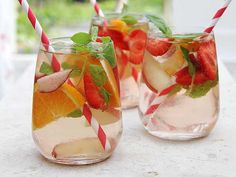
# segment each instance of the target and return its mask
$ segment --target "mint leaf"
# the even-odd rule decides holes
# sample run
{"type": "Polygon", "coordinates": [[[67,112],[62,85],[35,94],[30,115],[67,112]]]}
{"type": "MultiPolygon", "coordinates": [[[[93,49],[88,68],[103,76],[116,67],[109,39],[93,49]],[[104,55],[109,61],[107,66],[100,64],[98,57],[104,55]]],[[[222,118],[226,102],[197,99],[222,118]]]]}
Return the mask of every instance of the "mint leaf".
{"type": "Polygon", "coordinates": [[[189,74],[193,77],[195,75],[196,69],[192,62],[191,63],[191,59],[189,57],[189,51],[185,48],[181,46],[181,50],[185,59],[186,60],[188,64],[189,74]]]}
{"type": "Polygon", "coordinates": [[[104,36],[106,37],[101,37],[102,43],[105,44],[110,43],[111,42],[111,38],[108,36],[104,36]]]}
{"type": "Polygon", "coordinates": [[[98,32],[98,27],[96,26],[92,26],[91,33],[91,39],[92,41],[96,41],[97,40],[98,32]]]}
{"type": "Polygon", "coordinates": [[[113,47],[113,43],[111,42],[109,43],[107,43],[107,44],[103,50],[103,59],[105,59],[109,62],[113,69],[116,65],[116,57],[113,47]]]}
{"type": "Polygon", "coordinates": [[[101,66],[91,64],[89,68],[89,70],[93,79],[93,80],[98,87],[100,87],[104,85],[107,80],[107,78],[106,74],[104,70],[101,66]]]}
{"type": "Polygon", "coordinates": [[[146,18],[158,28],[164,35],[168,37],[172,35],[172,33],[171,29],[167,26],[165,22],[162,18],[152,15],[146,15],[146,18]]]}
{"type": "Polygon", "coordinates": [[[70,64],[66,62],[63,62],[61,65],[61,67],[64,69],[62,70],[71,69],[72,68],[70,64]]]}
{"type": "Polygon", "coordinates": [[[73,48],[75,51],[82,52],[88,52],[89,51],[87,46],[82,46],[74,45],[73,48]]]}
{"type": "Polygon", "coordinates": [[[203,83],[204,84],[195,85],[188,89],[192,89],[191,90],[189,93],[187,90],[188,95],[193,98],[198,98],[206,95],[210,89],[216,86],[218,82],[218,80],[213,80],[215,81],[209,80],[203,83]]]}
{"type": "Polygon", "coordinates": [[[100,90],[100,94],[101,94],[106,104],[107,105],[108,105],[110,98],[111,94],[106,90],[102,87],[100,90]]]}
{"type": "Polygon", "coordinates": [[[90,42],[92,41],[91,36],[90,34],[83,32],[79,32],[81,33],[77,33],[72,36],[71,39],[73,42],[79,45],[86,45],[90,42]]]}
{"type": "Polygon", "coordinates": [[[78,109],[77,109],[73,111],[66,116],[74,118],[81,117],[83,115],[82,111],[78,109]]]}
{"type": "Polygon", "coordinates": [[[53,73],[53,69],[52,68],[48,63],[44,62],[41,64],[40,70],[39,71],[44,74],[49,75],[53,73]]]}
{"type": "Polygon", "coordinates": [[[178,84],[169,92],[168,96],[173,96],[174,95],[182,89],[182,86],[178,84]]]}
{"type": "Polygon", "coordinates": [[[71,79],[72,78],[77,77],[81,75],[81,70],[77,68],[75,68],[75,70],[74,68],[70,74],[71,79]]]}
{"type": "Polygon", "coordinates": [[[120,19],[123,21],[128,25],[133,25],[138,23],[137,19],[135,17],[126,15],[127,16],[124,16],[120,19]]]}

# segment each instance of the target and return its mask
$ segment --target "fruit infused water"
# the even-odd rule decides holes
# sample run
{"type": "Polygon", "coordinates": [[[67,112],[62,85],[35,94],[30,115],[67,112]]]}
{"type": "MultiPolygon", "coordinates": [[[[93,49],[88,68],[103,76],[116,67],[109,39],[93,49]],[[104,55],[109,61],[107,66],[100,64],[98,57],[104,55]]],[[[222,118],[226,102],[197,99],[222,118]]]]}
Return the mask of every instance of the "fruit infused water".
{"type": "Polygon", "coordinates": [[[129,108],[137,106],[138,102],[139,93],[138,92],[138,83],[140,78],[140,74],[146,42],[147,37],[148,25],[146,18],[142,15],[138,15],[130,14],[126,15],[113,13],[115,14],[105,14],[105,18],[95,16],[92,21],[92,26],[98,26],[99,30],[98,35],[101,36],[110,36],[114,43],[118,64],[121,92],[121,100],[122,108],[129,108]]]}
{"type": "Polygon", "coordinates": [[[43,156],[52,161],[65,164],[87,164],[101,161],[109,157],[116,147],[122,132],[122,126],[120,106],[120,101],[118,81],[116,74],[113,70],[116,68],[116,60],[112,41],[108,38],[95,39],[86,33],[79,33],[70,38],[60,38],[52,40],[51,46],[55,51],[51,53],[41,49],[38,54],[35,78],[33,98],[33,117],[32,121],[34,141],[43,156]],[[60,72],[54,72],[48,58],[52,53],[59,62],[61,66],[60,72]]]}
{"type": "Polygon", "coordinates": [[[168,36],[157,32],[152,32],[149,36],[143,64],[140,91],[139,111],[142,122],[148,132],[160,138],[176,140],[185,140],[207,136],[214,126],[217,120],[219,111],[219,97],[218,76],[215,40],[213,34],[199,33],[168,34],[168,36]]]}

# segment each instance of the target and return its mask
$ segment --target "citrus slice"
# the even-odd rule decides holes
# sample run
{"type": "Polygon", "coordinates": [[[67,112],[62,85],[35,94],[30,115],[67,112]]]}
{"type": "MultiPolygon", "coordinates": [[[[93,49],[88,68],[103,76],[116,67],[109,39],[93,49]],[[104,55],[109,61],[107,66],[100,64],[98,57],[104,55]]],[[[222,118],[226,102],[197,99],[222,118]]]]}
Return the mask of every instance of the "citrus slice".
{"type": "Polygon", "coordinates": [[[109,29],[116,30],[122,32],[127,32],[129,28],[128,28],[127,24],[123,21],[118,19],[115,19],[110,21],[109,29]]]}
{"type": "Polygon", "coordinates": [[[74,88],[68,84],[64,84],[64,85],[55,91],[54,92],[46,93],[40,93],[36,88],[34,93],[33,110],[33,127],[34,129],[43,127],[44,126],[60,117],[66,117],[67,115],[83,105],[85,101],[84,97],[74,88]]]}
{"type": "Polygon", "coordinates": [[[120,107],[120,101],[119,92],[116,79],[111,66],[107,60],[100,59],[100,62],[103,68],[106,73],[108,80],[108,81],[105,85],[105,87],[107,90],[111,95],[110,99],[109,106],[114,107],[120,107]]]}

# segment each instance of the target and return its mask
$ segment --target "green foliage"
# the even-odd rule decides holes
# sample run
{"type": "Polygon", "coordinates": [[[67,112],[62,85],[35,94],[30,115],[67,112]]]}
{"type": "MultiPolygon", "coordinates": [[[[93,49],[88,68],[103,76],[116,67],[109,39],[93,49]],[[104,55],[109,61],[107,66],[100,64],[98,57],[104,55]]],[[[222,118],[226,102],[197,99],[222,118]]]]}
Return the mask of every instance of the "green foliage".
{"type": "MultiPolygon", "coordinates": [[[[77,26],[84,22],[89,22],[94,14],[94,10],[88,0],[84,3],[79,3],[74,0],[29,0],[29,3],[32,9],[35,13],[37,15],[38,19],[46,32],[51,37],[57,37],[62,35],[58,29],[70,28],[70,26],[77,26]]],[[[17,32],[17,38],[19,49],[19,51],[28,52],[32,52],[37,46],[39,40],[37,36],[29,23],[26,15],[18,5],[17,32]]],[[[132,12],[144,13],[142,12],[157,14],[157,15],[161,14],[162,10],[162,0],[150,0],[146,1],[138,0],[129,0],[129,11],[132,12]]],[[[101,7],[105,11],[113,11],[116,4],[116,0],[103,0],[99,2],[101,7]]]]}

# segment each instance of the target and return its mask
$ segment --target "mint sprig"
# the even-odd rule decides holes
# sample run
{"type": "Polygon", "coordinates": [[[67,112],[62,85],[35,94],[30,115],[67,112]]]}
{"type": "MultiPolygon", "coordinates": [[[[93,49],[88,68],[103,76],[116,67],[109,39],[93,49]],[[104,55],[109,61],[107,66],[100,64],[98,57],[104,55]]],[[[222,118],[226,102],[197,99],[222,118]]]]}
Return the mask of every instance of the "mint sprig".
{"type": "Polygon", "coordinates": [[[152,15],[146,15],[146,18],[158,28],[166,37],[170,37],[172,35],[172,31],[171,30],[162,18],[152,15]]]}
{"type": "Polygon", "coordinates": [[[74,44],[72,49],[73,49],[75,53],[80,52],[89,52],[97,58],[100,59],[104,59],[108,61],[112,67],[113,69],[116,65],[116,56],[114,50],[112,41],[110,37],[101,37],[101,39],[102,43],[96,43],[97,39],[98,27],[93,27],[90,34],[82,32],[83,33],[77,33],[71,37],[71,40],[76,44],[74,44]]]}

